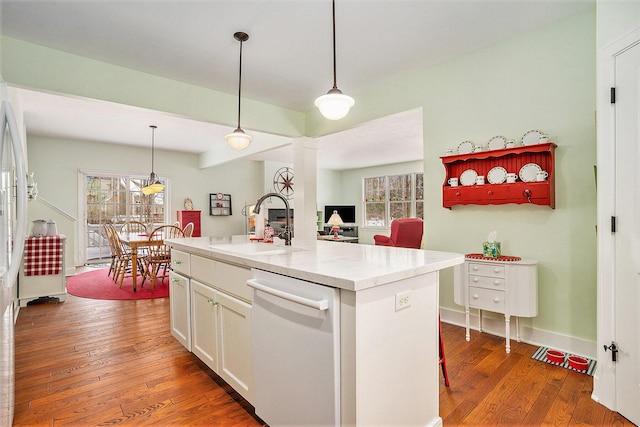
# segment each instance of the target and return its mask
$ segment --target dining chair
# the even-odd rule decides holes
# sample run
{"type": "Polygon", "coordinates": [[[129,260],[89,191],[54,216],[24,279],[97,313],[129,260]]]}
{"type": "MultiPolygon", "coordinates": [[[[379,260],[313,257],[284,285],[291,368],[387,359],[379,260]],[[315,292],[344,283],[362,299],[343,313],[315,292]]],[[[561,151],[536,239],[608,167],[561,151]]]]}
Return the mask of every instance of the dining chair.
{"type": "Polygon", "coordinates": [[[184,237],[184,233],[181,228],[174,225],[163,225],[155,229],[149,237],[148,254],[144,259],[144,276],[141,286],[143,286],[146,279],[149,279],[151,283],[151,290],[155,290],[155,283],[156,279],[161,278],[162,283],[167,276],[171,265],[171,250],[170,246],[164,243],[164,239],[184,237]],[[158,238],[163,240],[163,244],[157,244],[158,238]]]}
{"type": "Polygon", "coordinates": [[[115,246],[115,242],[112,233],[113,226],[110,224],[103,224],[103,230],[104,236],[107,241],[110,251],[111,260],[108,273],[109,278],[113,272],[115,281],[115,274],[117,261],[117,250],[115,246]]]}
{"type": "Polygon", "coordinates": [[[139,232],[141,233],[146,232],[146,228],[147,228],[145,224],[139,221],[135,221],[131,220],[133,221],[128,221],[123,224],[120,229],[121,232],[139,232]]]}
{"type": "Polygon", "coordinates": [[[194,228],[194,223],[192,222],[188,222],[183,229],[184,237],[192,237],[192,235],[194,228]]]}
{"type": "Polygon", "coordinates": [[[144,270],[142,264],[139,260],[136,266],[132,265],[133,258],[131,251],[121,240],[117,230],[112,224],[105,224],[105,230],[109,237],[115,253],[114,261],[114,274],[113,278],[115,282],[119,284],[121,288],[125,277],[132,277],[132,274],[144,273],[144,270]]]}

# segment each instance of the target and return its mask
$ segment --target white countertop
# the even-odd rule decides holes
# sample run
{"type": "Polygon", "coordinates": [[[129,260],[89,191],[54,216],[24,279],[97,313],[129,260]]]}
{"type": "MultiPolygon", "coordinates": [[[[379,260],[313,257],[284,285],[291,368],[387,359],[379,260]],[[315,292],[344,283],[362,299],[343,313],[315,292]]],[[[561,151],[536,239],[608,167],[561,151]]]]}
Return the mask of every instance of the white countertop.
{"type": "Polygon", "coordinates": [[[309,249],[292,246],[284,246],[282,241],[271,244],[250,241],[248,236],[179,238],[165,240],[173,248],[193,254],[293,277],[304,280],[347,290],[357,291],[436,271],[464,263],[464,254],[436,251],[320,241],[315,242],[315,247],[309,249]]]}

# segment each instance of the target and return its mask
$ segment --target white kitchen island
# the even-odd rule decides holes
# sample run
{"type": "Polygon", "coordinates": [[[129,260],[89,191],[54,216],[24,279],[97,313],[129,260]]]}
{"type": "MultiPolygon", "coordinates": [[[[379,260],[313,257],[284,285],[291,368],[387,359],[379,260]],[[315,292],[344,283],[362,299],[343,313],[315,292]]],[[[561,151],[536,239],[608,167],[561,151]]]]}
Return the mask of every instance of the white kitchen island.
{"type": "MultiPolygon", "coordinates": [[[[259,274],[259,270],[295,279],[336,289],[336,307],[335,350],[336,384],[332,398],[336,401],[334,424],[368,426],[385,425],[437,426],[443,424],[438,412],[439,369],[438,360],[438,270],[464,263],[464,255],[445,252],[363,245],[341,245],[320,241],[311,249],[280,245],[250,242],[247,236],[205,237],[167,240],[174,250],[172,285],[172,333],[190,350],[211,360],[208,364],[255,406],[257,416],[270,413],[256,396],[272,395],[273,384],[265,383],[260,375],[253,376],[253,365],[259,366],[260,351],[254,351],[252,343],[259,342],[251,331],[264,329],[239,326],[243,322],[251,324],[251,308],[257,295],[262,298],[261,291],[249,289],[245,279],[259,274]],[[219,312],[217,325],[211,325],[210,337],[203,337],[202,315],[195,313],[206,308],[206,301],[211,305],[211,313],[219,312]],[[230,331],[224,332],[225,325],[233,325],[233,340],[229,340],[230,331]],[[211,351],[201,350],[211,341],[211,351]],[[198,297],[210,289],[209,297],[198,297]],[[232,313],[225,322],[224,313],[232,313]]],[[[283,395],[282,412],[270,420],[271,415],[262,418],[273,427],[282,424],[296,425],[318,423],[316,418],[303,419],[293,411],[290,419],[286,411],[292,403],[283,395]]],[[[284,379],[295,396],[303,397],[321,388],[317,376],[313,381],[284,379]]]]}

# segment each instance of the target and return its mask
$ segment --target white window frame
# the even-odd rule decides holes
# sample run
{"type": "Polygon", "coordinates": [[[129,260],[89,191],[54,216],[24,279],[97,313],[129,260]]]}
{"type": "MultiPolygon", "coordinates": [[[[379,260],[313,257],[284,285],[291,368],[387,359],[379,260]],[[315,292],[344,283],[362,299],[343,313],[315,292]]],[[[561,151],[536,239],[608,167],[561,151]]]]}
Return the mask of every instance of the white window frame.
{"type": "MultiPolygon", "coordinates": [[[[412,186],[411,184],[410,217],[415,217],[417,212],[416,188],[417,182],[417,176],[421,174],[423,175],[423,187],[424,185],[424,172],[409,172],[403,173],[362,177],[362,184],[361,200],[363,216],[362,217],[362,228],[373,229],[386,229],[390,228],[390,211],[391,213],[390,204],[391,203],[390,196],[389,183],[392,177],[407,175],[411,175],[412,186]],[[366,207],[367,203],[365,196],[365,183],[366,179],[379,178],[384,176],[385,180],[385,194],[384,198],[385,208],[385,216],[384,225],[379,226],[366,224],[366,207]]],[[[423,217],[424,215],[424,198],[419,201],[423,204],[423,217]]],[[[381,202],[373,202],[377,204],[381,202]]],[[[423,196],[424,194],[424,187],[423,189],[423,196]]]]}
{"type": "MultiPolygon", "coordinates": [[[[77,181],[78,185],[77,189],[77,193],[79,220],[77,222],[78,247],[76,251],[77,257],[75,261],[76,265],[84,265],[87,261],[87,220],[88,216],[87,209],[85,187],[84,183],[87,176],[110,177],[136,179],[148,179],[148,175],[143,175],[132,173],[107,171],[101,170],[93,170],[79,169],[77,181]]],[[[171,197],[170,190],[171,186],[170,179],[163,176],[159,176],[159,180],[165,184],[163,209],[164,223],[168,224],[170,220],[170,203],[171,197]]]]}

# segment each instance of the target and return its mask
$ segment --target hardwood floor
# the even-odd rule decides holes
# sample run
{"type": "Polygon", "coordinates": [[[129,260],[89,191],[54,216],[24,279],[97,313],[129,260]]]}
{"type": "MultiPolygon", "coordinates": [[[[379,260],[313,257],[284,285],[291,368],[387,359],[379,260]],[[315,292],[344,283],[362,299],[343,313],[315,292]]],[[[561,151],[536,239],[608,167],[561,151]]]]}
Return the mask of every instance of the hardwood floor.
{"type": "MultiPolygon", "coordinates": [[[[169,333],[169,299],[129,301],[98,301],[69,296],[65,303],[37,305],[21,308],[16,327],[16,395],[15,426],[52,426],[75,425],[87,426],[196,425],[221,426],[262,426],[249,405],[194,356],[186,351],[169,333]]],[[[471,342],[465,342],[463,328],[443,324],[443,330],[451,387],[440,386],[440,410],[445,426],[515,425],[520,426],[556,425],[631,426],[624,418],[591,400],[592,377],[529,359],[535,347],[520,343],[513,343],[511,355],[504,354],[504,340],[487,334],[474,333],[471,342]]]]}
{"type": "Polygon", "coordinates": [[[440,382],[440,414],[446,426],[490,426],[503,425],[526,426],[634,426],[628,420],[591,399],[593,380],[591,376],[531,359],[536,346],[511,341],[511,354],[505,354],[505,339],[471,330],[471,342],[465,342],[463,328],[442,323],[442,328],[448,369],[451,385],[448,389],[440,382]]]}

